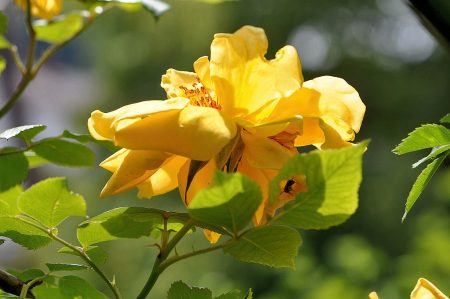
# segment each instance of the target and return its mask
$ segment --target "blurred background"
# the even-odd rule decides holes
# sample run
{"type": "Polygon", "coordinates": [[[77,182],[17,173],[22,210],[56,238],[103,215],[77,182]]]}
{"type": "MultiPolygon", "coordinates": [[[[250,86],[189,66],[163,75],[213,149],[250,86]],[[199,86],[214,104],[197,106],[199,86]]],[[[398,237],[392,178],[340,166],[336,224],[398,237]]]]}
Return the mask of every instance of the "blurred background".
{"type": "MultiPolygon", "coordinates": [[[[364,160],[364,177],[360,192],[360,205],[354,216],[343,225],[326,231],[301,231],[304,242],[296,262],[296,270],[276,269],[238,262],[219,252],[190,259],[177,264],[164,272],[150,298],[164,298],[172,281],[181,280],[193,285],[209,287],[216,296],[228,290],[252,288],[257,299],[294,298],[310,299],[333,298],[366,298],[370,291],[376,290],[382,299],[407,298],[419,277],[425,277],[434,282],[446,295],[450,294],[450,171],[448,160],[437,173],[403,224],[401,218],[409,190],[420,170],[410,168],[425,152],[396,157],[391,151],[408,133],[421,124],[436,122],[450,110],[450,52],[435,41],[404,1],[396,0],[341,1],[251,0],[231,1],[213,5],[200,2],[178,0],[169,2],[173,8],[157,21],[146,11],[131,13],[116,9],[102,16],[90,29],[47,64],[14,110],[0,122],[1,129],[27,124],[45,124],[50,127],[43,135],[55,135],[66,129],[79,133],[87,133],[86,121],[92,110],[110,111],[123,105],[146,99],[164,99],[163,89],[159,87],[161,75],[169,68],[192,71],[192,64],[198,57],[209,54],[209,47],[214,33],[234,31],[247,24],[264,28],[269,40],[268,58],[272,58],[277,50],[286,44],[294,45],[300,53],[305,80],[326,74],[344,78],[358,90],[367,108],[361,132],[356,136],[359,141],[368,138],[372,140],[364,160]]],[[[91,217],[117,206],[149,206],[168,209],[184,210],[176,192],[149,200],[136,200],[136,190],[101,201],[97,195],[110,175],[98,167],[79,170],[48,166],[32,171],[29,183],[50,176],[68,176],[71,189],[85,196],[88,204],[88,213],[91,217]]],[[[115,274],[125,298],[134,298],[147,279],[156,251],[150,238],[101,244],[110,253],[105,268],[108,274],[115,274]]],[[[28,267],[43,268],[45,262],[67,261],[78,262],[75,258],[55,253],[57,243],[32,253],[8,241],[0,247],[0,268],[24,269],[28,267]]],[[[26,39],[21,12],[6,1],[1,1],[2,8],[9,16],[9,38],[24,49],[26,39]]],[[[0,79],[0,98],[5,99],[17,82],[18,74],[10,65],[0,79]]],[[[199,231],[179,248],[180,252],[208,245],[199,231]]],[[[65,238],[75,241],[75,229],[80,218],[66,222],[61,231],[65,238]]],[[[87,272],[80,274],[107,293],[106,286],[93,274],[87,272]]],[[[94,146],[99,162],[110,154],[94,146]]],[[[75,1],[65,0],[66,9],[76,7],[75,1]]]]}

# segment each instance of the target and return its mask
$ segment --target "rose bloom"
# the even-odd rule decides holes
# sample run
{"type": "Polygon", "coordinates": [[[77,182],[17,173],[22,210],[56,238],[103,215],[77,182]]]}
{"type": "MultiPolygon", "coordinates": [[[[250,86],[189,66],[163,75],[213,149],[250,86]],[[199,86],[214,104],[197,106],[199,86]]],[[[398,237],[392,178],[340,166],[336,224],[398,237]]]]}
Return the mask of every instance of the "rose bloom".
{"type": "MultiPolygon", "coordinates": [[[[62,8],[62,0],[30,0],[31,6],[31,14],[37,17],[47,19],[51,19],[60,13],[62,8]]],[[[27,10],[27,0],[14,0],[16,4],[20,6],[23,10],[27,10]]]]}
{"type": "MultiPolygon", "coordinates": [[[[450,299],[445,295],[434,285],[431,282],[424,278],[420,278],[417,283],[413,291],[411,292],[410,299],[450,299]]],[[[369,294],[369,299],[379,299],[379,298],[376,292],[373,292],[369,294]]]]}
{"type": "Polygon", "coordinates": [[[274,59],[268,60],[264,57],[269,45],[263,29],[245,25],[233,34],[216,34],[212,43],[210,57],[200,57],[194,64],[194,72],[178,71],[170,68],[162,78],[161,86],[165,89],[168,99],[163,101],[146,101],[128,105],[108,113],[95,110],[87,123],[91,135],[100,140],[111,140],[122,149],[99,164],[113,174],[102,191],[101,196],[109,196],[137,187],[139,191],[138,196],[147,198],[164,193],[178,187],[184,201],[187,206],[198,191],[209,186],[215,171],[240,172],[248,176],[258,183],[265,199],[254,215],[254,224],[262,224],[297,193],[307,191],[304,176],[295,177],[280,186],[280,197],[273,203],[269,203],[268,196],[269,183],[289,158],[298,154],[297,147],[313,145],[320,149],[349,147],[359,129],[366,109],[355,89],[342,79],[329,76],[320,77],[304,82],[299,57],[294,47],[286,46],[278,51],[274,59]],[[190,177],[193,169],[197,170],[194,176],[190,177]]]}

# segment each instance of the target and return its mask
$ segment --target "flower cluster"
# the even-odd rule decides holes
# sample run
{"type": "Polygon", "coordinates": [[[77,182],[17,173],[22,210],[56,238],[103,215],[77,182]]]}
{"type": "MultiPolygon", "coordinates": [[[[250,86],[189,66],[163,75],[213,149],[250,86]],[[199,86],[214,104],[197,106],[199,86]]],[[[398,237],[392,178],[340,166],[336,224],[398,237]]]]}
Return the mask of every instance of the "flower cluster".
{"type": "Polygon", "coordinates": [[[163,101],[145,101],[125,106],[108,113],[93,111],[87,125],[91,135],[100,140],[112,140],[121,149],[101,163],[102,167],[113,173],[100,195],[109,196],[137,187],[140,197],[150,197],[167,192],[178,187],[187,206],[198,191],[210,185],[215,170],[244,173],[258,183],[265,199],[253,217],[256,226],[263,223],[298,192],[305,192],[307,188],[304,177],[295,177],[285,182],[280,188],[280,196],[273,204],[268,201],[268,184],[289,158],[298,154],[297,147],[313,145],[320,149],[349,146],[359,130],[366,109],[355,89],[342,79],[329,76],[320,77],[304,82],[299,57],[294,47],[286,46],[278,51],[274,59],[268,60],[264,57],[268,47],[267,37],[262,29],[250,26],[245,26],[231,34],[216,34],[212,43],[210,57],[202,57],[194,62],[195,73],[170,69],[162,77],[161,86],[165,89],[168,99],[163,101]],[[192,178],[193,164],[198,165],[192,178]]]}

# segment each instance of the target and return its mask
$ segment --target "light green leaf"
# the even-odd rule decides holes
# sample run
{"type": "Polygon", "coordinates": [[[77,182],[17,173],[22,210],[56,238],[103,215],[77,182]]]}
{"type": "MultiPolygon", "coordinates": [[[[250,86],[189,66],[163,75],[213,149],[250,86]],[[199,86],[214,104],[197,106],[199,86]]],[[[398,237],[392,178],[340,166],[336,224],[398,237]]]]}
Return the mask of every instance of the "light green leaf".
{"type": "Polygon", "coordinates": [[[222,226],[235,233],[241,230],[250,222],[262,199],[261,191],[256,183],[247,177],[239,173],[230,174],[226,174],[222,172],[216,172],[214,176],[214,182],[212,186],[198,192],[189,206],[189,212],[193,219],[218,226],[222,226]]]}
{"type": "Polygon", "coordinates": [[[0,193],[0,216],[6,215],[10,216],[14,216],[19,214],[19,211],[17,205],[17,201],[19,196],[22,192],[23,191],[21,186],[18,185],[12,188],[11,188],[4,192],[0,193]]]}
{"type": "Polygon", "coordinates": [[[57,263],[46,263],[46,265],[48,268],[50,272],[63,271],[72,271],[83,270],[88,269],[88,267],[84,265],[79,264],[75,264],[57,263]]]}
{"type": "Polygon", "coordinates": [[[325,229],[343,222],[355,212],[358,204],[358,191],[362,176],[362,156],[369,142],[362,143],[344,148],[311,152],[307,154],[298,155],[290,159],[271,183],[270,190],[271,200],[275,199],[280,193],[280,182],[298,176],[305,176],[308,192],[299,192],[294,200],[285,205],[283,209],[272,219],[272,223],[285,224],[304,229],[325,229]]]}
{"type": "Polygon", "coordinates": [[[450,113],[449,113],[442,118],[440,120],[441,123],[450,123],[450,113]]]}
{"type": "Polygon", "coordinates": [[[2,56],[0,56],[0,73],[2,73],[6,67],[6,61],[4,57],[2,56]]]}
{"type": "Polygon", "coordinates": [[[67,218],[71,216],[86,216],[86,204],[82,196],[69,191],[67,187],[67,182],[65,178],[56,177],[58,178],[50,178],[39,182],[32,186],[20,195],[18,202],[19,209],[24,213],[32,217],[48,227],[55,227],[67,218]]]}
{"type": "Polygon", "coordinates": [[[295,268],[295,258],[298,253],[298,249],[301,244],[301,239],[297,231],[287,226],[276,226],[269,225],[255,228],[250,230],[243,235],[236,241],[231,243],[224,248],[224,252],[229,254],[241,261],[257,263],[274,267],[286,267],[295,268]]]}
{"type": "Polygon", "coordinates": [[[68,297],[61,294],[60,289],[56,286],[45,284],[43,284],[33,288],[33,293],[37,299],[44,299],[48,298],[55,299],[73,299],[73,297],[68,297]]]}
{"type": "Polygon", "coordinates": [[[101,146],[111,151],[116,151],[120,149],[120,148],[114,145],[113,142],[106,140],[98,140],[92,137],[91,135],[87,134],[77,134],[67,131],[69,130],[64,130],[63,134],[62,135],[64,138],[71,139],[75,140],[81,143],[86,143],[91,142],[101,146]]]}
{"type": "Polygon", "coordinates": [[[412,187],[408,196],[405,209],[405,212],[401,220],[404,221],[407,215],[431,179],[434,174],[442,163],[449,153],[446,153],[428,164],[426,168],[420,173],[412,187]]]}
{"type": "Polygon", "coordinates": [[[22,151],[21,153],[19,148],[8,147],[6,148],[0,149],[0,192],[7,190],[12,187],[21,183],[27,178],[28,174],[28,163],[22,151]]]}
{"type": "Polygon", "coordinates": [[[210,290],[206,288],[191,287],[181,281],[175,281],[171,286],[168,292],[168,294],[167,299],[212,299],[212,294],[210,290]]]}
{"type": "Polygon", "coordinates": [[[415,129],[415,130],[408,134],[408,135],[393,151],[395,154],[400,155],[411,152],[434,147],[446,145],[450,144],[450,130],[444,126],[436,124],[427,124],[415,129]]]}
{"type": "Polygon", "coordinates": [[[10,238],[14,242],[18,244],[23,246],[28,249],[36,249],[48,245],[51,241],[47,234],[36,228],[30,225],[25,223],[14,216],[6,215],[0,215],[0,236],[10,238]]]}
{"type": "Polygon", "coordinates": [[[74,276],[65,276],[60,279],[59,284],[60,293],[68,298],[104,299],[109,298],[104,294],[100,292],[92,286],[86,281],[81,278],[74,276]]]}
{"type": "Polygon", "coordinates": [[[96,3],[112,3],[121,8],[125,10],[134,11],[136,10],[136,6],[139,8],[144,8],[148,11],[153,14],[154,17],[159,17],[170,9],[170,5],[164,1],[156,0],[97,0],[96,3]]]}
{"type": "Polygon", "coordinates": [[[415,168],[425,162],[435,158],[441,154],[447,151],[450,151],[450,144],[448,145],[440,146],[432,148],[432,150],[430,154],[423,158],[418,161],[411,166],[414,168],[415,168]]]}
{"type": "Polygon", "coordinates": [[[27,151],[24,153],[29,165],[29,168],[32,169],[45,165],[51,162],[39,156],[35,153],[31,151],[27,151]]]}
{"type": "Polygon", "coordinates": [[[2,293],[1,289],[0,291],[0,299],[5,299],[16,298],[20,298],[20,297],[15,295],[6,293],[2,293]]]}
{"type": "Polygon", "coordinates": [[[77,235],[78,239],[84,247],[94,244],[102,242],[115,240],[123,238],[139,238],[143,236],[150,236],[156,230],[162,229],[163,225],[163,216],[168,217],[168,229],[178,230],[187,217],[169,217],[172,215],[184,215],[149,208],[135,207],[123,207],[107,211],[97,216],[83,222],[78,226],[77,235]]]}
{"type": "MultiPolygon", "coordinates": [[[[105,263],[107,258],[107,253],[100,247],[97,246],[93,246],[86,249],[85,252],[88,256],[96,265],[100,265],[105,263]]],[[[71,249],[67,247],[63,247],[58,250],[58,253],[62,253],[74,255],[78,256],[78,254],[71,249]]]]}
{"type": "Polygon", "coordinates": [[[37,39],[45,42],[59,44],[64,42],[70,39],[82,29],[83,25],[83,17],[78,13],[71,13],[66,15],[57,17],[57,18],[51,21],[43,20],[39,20],[34,23],[33,26],[36,32],[37,39]]]}
{"type": "Polygon", "coordinates": [[[12,274],[18,278],[23,281],[28,281],[45,276],[45,274],[42,270],[33,268],[31,269],[27,269],[21,272],[14,272],[10,271],[11,273],[12,274]]]}
{"type": "Polygon", "coordinates": [[[82,144],[74,143],[64,140],[48,138],[40,141],[33,146],[32,150],[38,155],[53,163],[66,166],[76,166],[74,167],[92,166],[94,163],[94,155],[92,151],[88,148],[82,144]]]}
{"type": "Polygon", "coordinates": [[[0,134],[0,138],[6,139],[7,140],[13,137],[19,138],[23,140],[28,142],[32,140],[35,136],[41,132],[46,129],[47,126],[38,124],[39,125],[26,125],[13,128],[7,130],[1,133],[0,134]]]}
{"type": "Polygon", "coordinates": [[[7,32],[8,23],[8,19],[6,15],[2,12],[0,10],[0,35],[6,34],[7,32]]]}
{"type": "Polygon", "coordinates": [[[11,47],[12,47],[11,43],[6,39],[2,36],[0,36],[0,49],[7,49],[11,47]]]}

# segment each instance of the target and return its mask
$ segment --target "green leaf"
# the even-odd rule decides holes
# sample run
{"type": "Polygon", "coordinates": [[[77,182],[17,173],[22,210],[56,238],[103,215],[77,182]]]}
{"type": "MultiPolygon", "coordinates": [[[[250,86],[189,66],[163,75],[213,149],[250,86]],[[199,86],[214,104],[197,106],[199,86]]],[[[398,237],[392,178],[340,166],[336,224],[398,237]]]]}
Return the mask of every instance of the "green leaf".
{"type": "Polygon", "coordinates": [[[218,4],[224,2],[236,2],[240,0],[194,0],[198,2],[203,2],[209,4],[218,4]]]}
{"type": "Polygon", "coordinates": [[[305,176],[308,192],[299,192],[294,200],[286,204],[282,210],[272,219],[273,223],[285,224],[304,229],[325,229],[343,222],[349,218],[356,210],[358,203],[358,191],[362,176],[362,156],[369,142],[362,143],[344,148],[319,151],[318,150],[305,154],[298,155],[290,159],[271,183],[270,194],[272,201],[280,194],[280,182],[298,176],[305,176]]]}
{"type": "Polygon", "coordinates": [[[441,154],[445,152],[450,150],[450,144],[448,145],[440,146],[432,148],[432,150],[430,154],[423,158],[418,161],[411,166],[414,168],[415,168],[420,165],[424,162],[428,161],[435,158],[441,154]]]}
{"type": "Polygon", "coordinates": [[[434,174],[442,163],[449,153],[446,153],[428,164],[426,168],[420,173],[412,187],[409,193],[407,200],[404,214],[401,221],[404,221],[407,215],[431,179],[434,174]]]}
{"type": "Polygon", "coordinates": [[[34,288],[33,289],[33,294],[34,294],[36,298],[41,299],[51,298],[52,299],[74,299],[71,297],[69,297],[62,295],[59,288],[55,286],[46,284],[45,283],[43,284],[38,286],[34,288]]]}
{"type": "Polygon", "coordinates": [[[0,73],[2,73],[6,67],[6,61],[4,57],[2,56],[0,56],[0,73]]]}
{"type": "Polygon", "coordinates": [[[297,231],[287,226],[276,226],[269,225],[255,228],[250,230],[241,236],[238,240],[231,243],[224,248],[224,252],[229,254],[241,261],[257,263],[274,267],[286,267],[295,268],[295,258],[298,253],[298,249],[301,243],[301,239],[297,231]]]}
{"type": "Polygon", "coordinates": [[[94,244],[102,242],[115,240],[123,238],[139,238],[143,236],[150,236],[155,230],[159,230],[163,228],[163,216],[168,217],[168,229],[178,230],[187,217],[170,217],[177,215],[184,215],[182,214],[171,213],[149,208],[135,207],[123,207],[107,211],[97,216],[83,222],[79,226],[77,232],[78,241],[85,247],[94,244]]]}
{"type": "Polygon", "coordinates": [[[261,192],[257,184],[247,177],[239,173],[229,174],[221,172],[216,172],[214,176],[214,181],[212,186],[198,192],[189,206],[189,212],[193,219],[218,226],[222,226],[235,233],[239,231],[249,223],[262,200],[261,192]]]}
{"type": "Polygon", "coordinates": [[[7,32],[8,23],[8,19],[6,15],[2,12],[0,10],[0,35],[6,34],[7,32]]]}
{"type": "Polygon", "coordinates": [[[47,128],[47,126],[38,124],[39,125],[26,125],[13,128],[7,130],[1,133],[0,134],[0,138],[2,138],[7,140],[13,137],[19,138],[27,142],[31,141],[35,136],[47,128]]]}
{"type": "Polygon", "coordinates": [[[92,286],[86,281],[81,278],[74,276],[65,276],[60,279],[59,284],[60,293],[68,298],[72,298],[107,299],[108,297],[104,294],[100,292],[92,286]]]}
{"type": "MultiPolygon", "coordinates": [[[[107,253],[100,247],[97,246],[93,246],[86,249],[85,252],[88,256],[96,265],[100,265],[105,263],[107,258],[107,253]]],[[[74,255],[78,256],[78,254],[71,249],[67,247],[63,247],[58,250],[58,253],[62,253],[74,255]]]]}
{"type": "Polygon", "coordinates": [[[86,204],[82,196],[69,191],[67,187],[67,182],[65,178],[56,177],[58,178],[50,178],[39,182],[32,186],[20,195],[18,202],[19,209],[24,213],[32,217],[48,227],[55,227],[67,218],[71,216],[86,216],[86,204]]]}
{"type": "Polygon", "coordinates": [[[0,36],[0,49],[7,49],[12,47],[11,43],[6,39],[2,36],[0,36]]]}
{"type": "Polygon", "coordinates": [[[36,249],[48,245],[51,241],[47,234],[36,228],[30,225],[25,223],[19,219],[14,216],[6,215],[0,215],[0,236],[3,236],[9,238],[14,242],[18,244],[23,246],[28,249],[36,249]]]}
{"type": "Polygon", "coordinates": [[[59,44],[64,42],[70,39],[82,29],[83,25],[83,17],[78,13],[71,13],[66,15],[57,17],[57,18],[51,21],[43,20],[39,20],[34,23],[33,26],[36,32],[37,39],[45,42],[59,44]]]}
{"type": "Polygon", "coordinates": [[[29,165],[29,168],[32,169],[45,165],[51,162],[39,156],[35,153],[31,151],[27,151],[24,153],[29,165]]]}
{"type": "Polygon", "coordinates": [[[46,263],[46,265],[48,268],[50,272],[63,271],[72,271],[83,270],[88,269],[88,267],[84,265],[79,264],[75,264],[57,263],[46,263]]]}
{"type": "Polygon", "coordinates": [[[168,294],[167,299],[212,299],[212,294],[210,290],[206,288],[191,287],[181,281],[175,281],[171,286],[168,292],[168,294]]]}
{"type": "Polygon", "coordinates": [[[16,298],[20,298],[20,297],[15,295],[6,293],[2,293],[0,289],[0,299],[5,299],[16,298]]]}
{"type": "Polygon", "coordinates": [[[21,272],[15,272],[10,274],[12,274],[18,278],[23,281],[28,281],[45,276],[45,274],[42,270],[38,269],[35,269],[31,268],[33,269],[28,269],[21,272]]]}
{"type": "Polygon", "coordinates": [[[415,129],[415,130],[408,134],[408,135],[393,151],[395,154],[400,155],[411,152],[434,147],[446,145],[450,144],[450,130],[444,126],[436,124],[427,124],[415,129]]]}
{"type": "Polygon", "coordinates": [[[120,149],[120,148],[114,145],[113,142],[106,140],[98,140],[92,137],[91,135],[87,134],[77,134],[69,132],[68,130],[64,130],[62,136],[68,139],[72,139],[77,141],[81,143],[86,143],[91,142],[101,146],[111,151],[116,151],[120,149]]]}
{"type": "Polygon", "coordinates": [[[241,299],[243,298],[241,292],[237,290],[235,290],[221,295],[217,297],[214,297],[214,299],[241,299]]]}
{"type": "Polygon", "coordinates": [[[442,118],[440,120],[441,123],[450,123],[450,113],[449,113],[442,118]]]}
{"type": "Polygon", "coordinates": [[[10,216],[14,216],[19,214],[19,211],[17,205],[17,200],[19,196],[22,192],[23,191],[21,186],[18,185],[12,188],[11,188],[4,192],[0,193],[0,216],[6,215],[10,216]]]}
{"type": "Polygon", "coordinates": [[[27,178],[28,174],[28,163],[23,153],[20,149],[11,147],[0,149],[0,192],[7,190],[12,187],[21,183],[27,178]]]}
{"type": "Polygon", "coordinates": [[[77,167],[88,166],[92,166],[94,163],[94,155],[92,151],[88,148],[82,144],[74,143],[64,140],[49,138],[40,141],[33,146],[32,150],[38,155],[53,163],[66,166],[73,166],[77,167]]]}

